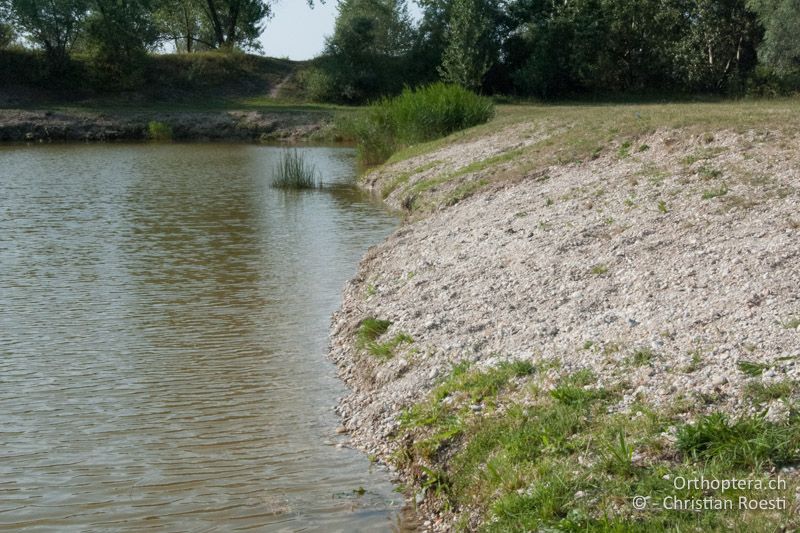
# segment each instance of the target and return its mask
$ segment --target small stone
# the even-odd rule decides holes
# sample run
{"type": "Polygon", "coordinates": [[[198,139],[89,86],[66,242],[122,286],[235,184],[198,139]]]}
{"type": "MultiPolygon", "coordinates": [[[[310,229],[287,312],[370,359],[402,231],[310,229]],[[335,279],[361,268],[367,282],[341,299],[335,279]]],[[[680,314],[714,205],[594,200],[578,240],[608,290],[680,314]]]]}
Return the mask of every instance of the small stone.
{"type": "Polygon", "coordinates": [[[339,434],[343,434],[347,432],[347,430],[345,426],[338,426],[336,429],[336,433],[339,434]]]}
{"type": "Polygon", "coordinates": [[[728,378],[726,376],[722,375],[718,375],[713,378],[711,383],[714,387],[718,387],[723,385],[727,383],[728,382],[728,378]]]}
{"type": "Polygon", "coordinates": [[[415,502],[418,506],[419,505],[423,503],[425,499],[425,493],[424,491],[420,491],[415,494],[415,502]]]}

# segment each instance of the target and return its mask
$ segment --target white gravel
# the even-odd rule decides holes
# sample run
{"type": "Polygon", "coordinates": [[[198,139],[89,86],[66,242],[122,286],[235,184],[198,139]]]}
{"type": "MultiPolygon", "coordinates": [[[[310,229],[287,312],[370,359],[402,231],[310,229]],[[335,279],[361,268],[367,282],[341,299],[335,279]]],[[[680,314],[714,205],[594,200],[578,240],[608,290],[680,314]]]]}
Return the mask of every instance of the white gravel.
{"type": "MultiPolygon", "coordinates": [[[[661,131],[632,145],[630,156],[621,159],[615,149],[591,162],[549,168],[548,174],[487,189],[470,198],[401,227],[386,242],[370,250],[346,288],[343,306],[333,319],[331,355],[352,391],[338,407],[353,445],[385,458],[393,446],[390,438],[403,408],[422,399],[454,363],[467,360],[486,366],[511,357],[552,363],[560,375],[589,367],[602,384],[624,383],[626,392],[618,408],[623,410],[637,398],[658,407],[673,405],[681,398],[692,408],[687,417],[719,409],[738,415],[767,410],[772,420],[783,420],[794,397],[760,406],[747,396],[748,383],[800,380],[800,330],[785,326],[800,315],[800,160],[796,148],[800,139],[775,139],[752,133],[719,132],[713,138],[682,138],[681,131],[661,131]],[[385,363],[356,348],[353,333],[367,315],[393,321],[386,338],[401,331],[412,335],[415,343],[401,347],[394,358],[385,363]],[[742,360],[765,365],[763,375],[752,377],[739,370],[742,360]],[[636,365],[631,356],[638,350],[648,350],[650,362],[636,365]],[[704,192],[724,190],[722,197],[703,199],[704,192]]],[[[400,173],[436,160],[439,171],[458,167],[519,145],[512,132],[499,132],[479,151],[474,141],[387,167],[366,179],[376,192],[400,173]]],[[[409,186],[437,170],[429,168],[409,178],[409,186]]],[[[388,198],[390,205],[402,204],[401,189],[388,198]]],[[[480,171],[464,179],[480,179],[480,171]]]]}

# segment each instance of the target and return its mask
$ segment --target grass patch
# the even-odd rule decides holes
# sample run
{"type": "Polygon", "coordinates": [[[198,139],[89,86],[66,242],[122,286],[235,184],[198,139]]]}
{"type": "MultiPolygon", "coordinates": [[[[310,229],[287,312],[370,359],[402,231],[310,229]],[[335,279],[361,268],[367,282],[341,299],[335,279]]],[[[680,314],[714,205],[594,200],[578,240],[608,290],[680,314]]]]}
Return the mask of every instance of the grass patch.
{"type": "Polygon", "coordinates": [[[769,365],[765,364],[747,361],[741,361],[737,364],[740,371],[748,375],[753,377],[760,376],[765,370],[769,368],[769,365]]]}
{"type": "MultiPolygon", "coordinates": [[[[465,531],[514,532],[541,531],[586,532],[777,531],[794,523],[791,514],[780,510],[753,512],[722,510],[683,512],[665,508],[664,499],[693,500],[711,496],[718,498],[785,498],[791,507],[797,482],[791,480],[785,488],[771,492],[736,488],[718,491],[678,483],[678,479],[755,480],[766,485],[771,468],[796,461],[800,439],[800,421],[796,415],[785,425],[772,424],[757,416],[732,422],[719,413],[704,417],[693,424],[684,424],[669,414],[652,410],[642,404],[634,405],[630,412],[617,413],[609,408],[619,399],[619,392],[586,386],[593,381],[590,373],[581,373],[566,377],[549,392],[541,389],[522,404],[512,401],[496,411],[479,416],[467,416],[450,405],[449,418],[435,417],[422,426],[405,425],[407,431],[451,430],[445,450],[426,458],[436,457],[435,467],[412,461],[425,459],[413,451],[422,441],[405,437],[404,459],[412,462],[410,470],[439,506],[461,513],[459,523],[465,531]],[[633,508],[632,498],[637,495],[649,497],[649,505],[639,511],[633,508]],[[677,445],[663,439],[667,432],[677,435],[677,445]]],[[[451,386],[468,378],[467,368],[457,370],[418,410],[428,412],[438,396],[453,397],[451,386]]]]}
{"type": "Polygon", "coordinates": [[[434,389],[429,400],[415,405],[403,412],[400,418],[401,427],[405,429],[413,428],[422,429],[426,435],[422,438],[418,439],[406,453],[406,461],[413,461],[419,458],[429,460],[446,444],[450,443],[462,434],[465,422],[470,413],[473,405],[482,404],[482,410],[491,408],[497,395],[509,386],[511,379],[532,374],[535,369],[531,363],[524,361],[501,362],[497,367],[486,370],[471,370],[468,364],[457,365],[446,379],[434,389]]]}
{"type": "Polygon", "coordinates": [[[798,384],[787,379],[786,381],[774,382],[766,384],[761,382],[748,383],[745,388],[746,397],[753,401],[755,405],[767,403],[773,400],[784,399],[789,397],[796,388],[798,384]]]}
{"type": "Polygon", "coordinates": [[[378,358],[383,360],[387,360],[392,358],[396,349],[402,344],[410,344],[414,342],[413,338],[408,333],[400,332],[387,341],[382,343],[376,341],[368,342],[365,347],[369,353],[378,358]]]}
{"type": "Polygon", "coordinates": [[[609,269],[606,265],[602,264],[596,264],[598,265],[594,265],[591,269],[591,273],[595,275],[603,275],[607,273],[609,269]]]}
{"type": "Polygon", "coordinates": [[[723,185],[720,187],[703,191],[702,195],[702,199],[707,200],[723,196],[727,194],[728,190],[727,186],[723,185]]]}
{"type": "Polygon", "coordinates": [[[321,177],[315,165],[306,160],[297,149],[281,151],[280,159],[274,171],[274,175],[271,186],[275,188],[295,190],[312,189],[322,188],[321,177]]]}
{"type": "Polygon", "coordinates": [[[416,90],[406,89],[397,97],[383,99],[369,106],[353,117],[340,124],[340,128],[356,139],[360,160],[365,164],[376,164],[384,162],[394,153],[404,147],[446,136],[453,132],[486,122],[495,114],[492,100],[477,95],[458,86],[436,83],[416,90]]]}
{"type": "Polygon", "coordinates": [[[634,366],[645,366],[651,364],[655,357],[653,350],[647,347],[643,347],[635,350],[629,359],[629,363],[634,366]]]}
{"type": "Polygon", "coordinates": [[[410,344],[414,342],[412,337],[404,332],[399,332],[390,339],[384,342],[378,342],[378,339],[385,334],[393,322],[372,317],[367,317],[361,323],[356,334],[356,346],[366,351],[379,359],[386,360],[391,359],[394,355],[395,350],[402,344],[410,344]]]}
{"type": "Polygon", "coordinates": [[[666,202],[664,200],[660,200],[657,205],[658,211],[663,214],[669,213],[668,212],[668,210],[666,202]]]}
{"type": "Polygon", "coordinates": [[[694,424],[686,425],[679,429],[677,444],[679,450],[696,460],[715,461],[730,467],[762,468],[766,465],[778,467],[797,462],[800,451],[800,421],[796,415],[786,424],[773,424],[758,416],[732,421],[724,414],[715,413],[703,417],[694,424]]]}
{"type": "Polygon", "coordinates": [[[364,345],[368,342],[372,342],[385,333],[392,324],[390,320],[377,319],[373,317],[368,317],[363,320],[359,326],[356,337],[357,343],[360,347],[364,345]]]}
{"type": "Polygon", "coordinates": [[[160,141],[170,141],[173,137],[173,132],[171,127],[167,124],[156,121],[149,121],[147,131],[149,140],[160,141]]]}

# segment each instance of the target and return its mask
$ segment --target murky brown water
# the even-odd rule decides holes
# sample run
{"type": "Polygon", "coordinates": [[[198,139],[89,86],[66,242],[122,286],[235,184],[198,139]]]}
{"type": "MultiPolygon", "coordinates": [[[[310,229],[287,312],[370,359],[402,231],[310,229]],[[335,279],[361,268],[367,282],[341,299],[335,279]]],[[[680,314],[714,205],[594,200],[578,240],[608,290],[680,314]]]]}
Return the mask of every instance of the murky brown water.
{"type": "MultiPolygon", "coordinates": [[[[269,172],[279,151],[275,148],[235,145],[0,147],[0,529],[63,531],[370,531],[390,529],[401,502],[384,473],[371,470],[366,456],[335,446],[337,419],[330,409],[345,389],[324,357],[330,315],[338,304],[344,281],[353,274],[360,255],[394,228],[396,220],[349,188],[288,194],[269,188],[269,172]]],[[[354,173],[352,153],[340,149],[307,149],[329,183],[346,183],[354,173]]]]}

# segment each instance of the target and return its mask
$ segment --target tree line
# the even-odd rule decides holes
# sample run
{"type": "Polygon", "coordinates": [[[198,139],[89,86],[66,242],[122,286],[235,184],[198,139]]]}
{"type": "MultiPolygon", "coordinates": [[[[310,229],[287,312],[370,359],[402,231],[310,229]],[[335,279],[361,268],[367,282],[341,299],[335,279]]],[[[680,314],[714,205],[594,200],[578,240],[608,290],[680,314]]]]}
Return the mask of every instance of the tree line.
{"type": "MultiPolygon", "coordinates": [[[[401,92],[403,87],[446,81],[486,94],[509,94],[523,97],[556,98],[583,94],[635,93],[695,93],[740,94],[747,92],[791,92],[800,89],[800,0],[416,0],[423,14],[417,22],[410,17],[406,0],[339,0],[334,33],[327,39],[324,52],[305,73],[302,80],[309,93],[318,100],[358,103],[401,92]]],[[[0,48],[22,40],[43,52],[50,71],[58,75],[76,52],[87,55],[112,77],[126,77],[146,55],[170,43],[176,51],[186,53],[208,50],[255,50],[275,0],[0,0],[0,48]]]]}
{"type": "Polygon", "coordinates": [[[745,92],[783,92],[799,90],[800,44],[800,0],[419,0],[423,19],[413,24],[405,0],[341,0],[334,34],[329,38],[317,69],[308,75],[307,85],[319,98],[347,102],[360,102],[400,91],[404,87],[442,80],[487,93],[513,94],[525,97],[554,98],[583,94],[634,93],[698,93],[741,94],[745,92]]]}
{"type": "Polygon", "coordinates": [[[0,0],[0,47],[8,46],[19,37],[44,52],[48,66],[52,72],[57,73],[66,67],[71,54],[78,52],[91,56],[99,63],[123,74],[133,67],[149,52],[153,52],[166,43],[171,43],[178,52],[190,52],[208,50],[258,50],[258,40],[272,11],[272,0],[0,0]]]}

